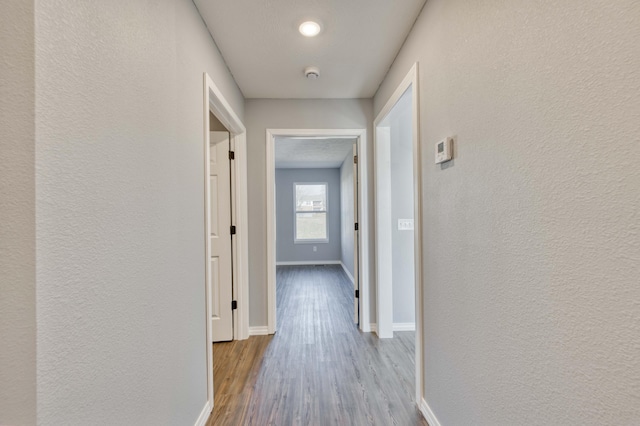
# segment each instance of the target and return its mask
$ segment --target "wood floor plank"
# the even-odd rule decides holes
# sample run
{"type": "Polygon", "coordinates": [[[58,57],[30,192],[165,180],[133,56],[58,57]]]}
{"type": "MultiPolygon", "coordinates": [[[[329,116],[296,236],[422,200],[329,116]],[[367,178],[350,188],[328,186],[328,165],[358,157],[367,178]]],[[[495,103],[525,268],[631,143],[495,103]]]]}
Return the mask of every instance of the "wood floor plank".
{"type": "Polygon", "coordinates": [[[380,340],[372,333],[361,333],[352,322],[353,298],[353,286],[339,265],[321,266],[278,266],[277,271],[277,302],[278,330],[275,336],[252,336],[248,340],[213,344],[215,393],[214,410],[206,425],[428,425],[414,403],[414,332],[396,332],[393,339],[380,340]]]}

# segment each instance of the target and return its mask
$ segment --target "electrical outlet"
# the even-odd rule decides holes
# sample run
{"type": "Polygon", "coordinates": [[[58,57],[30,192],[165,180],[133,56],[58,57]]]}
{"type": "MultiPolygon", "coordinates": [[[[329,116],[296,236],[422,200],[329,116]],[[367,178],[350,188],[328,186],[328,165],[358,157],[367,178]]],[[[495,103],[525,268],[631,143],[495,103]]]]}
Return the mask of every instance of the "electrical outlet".
{"type": "Polygon", "coordinates": [[[317,252],[317,246],[313,246],[313,252],[317,252]]]}

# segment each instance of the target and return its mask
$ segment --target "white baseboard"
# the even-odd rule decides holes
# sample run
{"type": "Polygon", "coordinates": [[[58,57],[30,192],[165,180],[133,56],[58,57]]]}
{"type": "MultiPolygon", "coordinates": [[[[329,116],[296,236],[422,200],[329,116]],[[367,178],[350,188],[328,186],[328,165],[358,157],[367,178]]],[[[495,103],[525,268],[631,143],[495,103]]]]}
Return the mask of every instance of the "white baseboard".
{"type": "Polygon", "coordinates": [[[349,272],[347,268],[342,261],[340,261],[340,265],[341,265],[345,273],[348,277],[352,283],[354,283],[354,279],[353,275],[349,272]]]}
{"type": "MultiPolygon", "coordinates": [[[[393,331],[415,331],[415,323],[394,323],[393,326],[393,331]]],[[[377,323],[371,323],[367,326],[365,323],[362,330],[364,332],[373,332],[377,334],[378,330],[377,329],[377,323]]]]}
{"type": "Polygon", "coordinates": [[[204,426],[211,415],[212,409],[209,403],[209,401],[207,401],[196,422],[194,426],[204,426]]]}
{"type": "Polygon", "coordinates": [[[339,260],[324,261],[320,260],[322,261],[282,261],[276,262],[277,267],[278,266],[287,266],[308,265],[322,265],[337,264],[341,264],[341,261],[339,260]]]}
{"type": "Polygon", "coordinates": [[[394,323],[392,327],[393,331],[415,331],[415,323],[394,323]]]}
{"type": "Polygon", "coordinates": [[[249,327],[249,335],[252,336],[263,335],[267,335],[269,334],[268,330],[269,331],[267,326],[258,326],[254,327],[249,327]]]}
{"type": "Polygon", "coordinates": [[[420,404],[419,403],[419,408],[422,414],[427,422],[429,426],[441,426],[440,422],[438,420],[430,407],[423,397],[420,404]]]}

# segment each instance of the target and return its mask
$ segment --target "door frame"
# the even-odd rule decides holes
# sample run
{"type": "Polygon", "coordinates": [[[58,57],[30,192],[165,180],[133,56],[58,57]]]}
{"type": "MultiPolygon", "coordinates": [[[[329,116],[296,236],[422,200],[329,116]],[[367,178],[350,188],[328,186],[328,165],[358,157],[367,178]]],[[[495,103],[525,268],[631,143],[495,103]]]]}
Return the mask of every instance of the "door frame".
{"type": "MultiPolygon", "coordinates": [[[[374,121],[374,171],[374,197],[377,196],[378,181],[375,151],[377,143],[378,128],[380,124],[388,115],[404,93],[411,87],[412,101],[413,170],[414,224],[414,263],[415,285],[415,313],[416,317],[415,340],[415,355],[416,403],[421,406],[424,395],[424,376],[423,331],[424,318],[423,305],[422,230],[422,185],[419,111],[418,62],[415,62],[409,71],[385,104],[374,121]]],[[[377,321],[379,321],[381,313],[385,316],[385,309],[392,311],[392,307],[387,306],[393,301],[389,298],[384,300],[378,297],[376,305],[377,321]]],[[[381,264],[378,258],[378,223],[376,223],[376,276],[378,277],[381,264]]],[[[384,294],[381,288],[385,283],[376,278],[377,288],[377,295],[384,294]]],[[[378,322],[378,330],[381,324],[378,322]]]]}
{"type": "Polygon", "coordinates": [[[207,399],[211,411],[214,403],[212,333],[210,320],[212,309],[210,297],[212,293],[210,275],[210,255],[211,251],[209,233],[209,175],[210,135],[209,114],[211,113],[226,127],[230,134],[230,147],[236,154],[231,166],[232,180],[235,184],[232,188],[232,224],[236,225],[236,233],[232,247],[233,271],[233,293],[238,307],[233,312],[234,340],[243,340],[249,337],[248,259],[248,231],[247,179],[246,128],[206,71],[203,76],[204,84],[203,124],[204,130],[204,213],[205,233],[204,256],[205,284],[205,311],[207,375],[207,399]]]}
{"type": "Polygon", "coordinates": [[[367,152],[367,146],[366,129],[266,129],[266,181],[267,259],[267,326],[268,334],[274,334],[277,330],[276,307],[276,245],[275,178],[275,138],[280,136],[291,137],[338,137],[351,136],[357,139],[359,192],[357,196],[359,205],[358,214],[359,231],[356,233],[358,241],[359,251],[358,261],[359,271],[359,293],[360,329],[365,332],[370,332],[369,297],[369,280],[368,217],[367,152]]]}

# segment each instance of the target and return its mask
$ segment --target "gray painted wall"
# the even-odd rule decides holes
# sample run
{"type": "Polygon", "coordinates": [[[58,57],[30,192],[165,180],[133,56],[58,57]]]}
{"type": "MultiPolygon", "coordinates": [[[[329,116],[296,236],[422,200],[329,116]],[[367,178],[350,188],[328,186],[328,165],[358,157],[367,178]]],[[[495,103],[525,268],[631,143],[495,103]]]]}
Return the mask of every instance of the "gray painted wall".
{"type": "Polygon", "coordinates": [[[341,260],[346,269],[354,276],[354,240],[355,236],[354,225],[354,201],[353,168],[354,164],[353,159],[353,154],[349,153],[346,157],[340,169],[341,203],[341,260]]]}
{"type": "MultiPolygon", "coordinates": [[[[372,152],[372,99],[322,99],[304,100],[250,99],[245,102],[248,154],[249,249],[250,263],[249,269],[250,313],[250,326],[266,326],[267,322],[266,241],[266,224],[264,211],[266,207],[266,160],[265,137],[266,129],[325,128],[366,128],[369,152],[372,152]]],[[[373,251],[370,252],[370,268],[371,316],[375,319],[375,275],[373,269],[373,251]]],[[[374,241],[373,230],[373,218],[369,220],[370,241],[374,241]]],[[[369,198],[372,210],[373,192],[373,185],[369,185],[369,198]]],[[[372,166],[369,165],[369,181],[372,182],[372,166]]]]}
{"type": "Polygon", "coordinates": [[[395,106],[388,118],[388,125],[390,129],[391,153],[390,157],[391,179],[391,206],[392,252],[392,288],[393,310],[393,323],[410,324],[415,322],[415,284],[414,231],[398,230],[398,219],[412,219],[414,215],[413,190],[413,146],[411,126],[412,122],[411,109],[411,94],[409,90],[395,106]]]}
{"type": "Polygon", "coordinates": [[[204,253],[203,72],[207,71],[238,115],[243,118],[243,98],[191,0],[170,0],[161,2],[36,2],[36,145],[37,303],[38,423],[43,425],[114,424],[170,424],[193,425],[206,403],[204,253]]]}
{"type": "Polygon", "coordinates": [[[374,99],[375,111],[379,111],[415,61],[419,61],[419,72],[423,194],[424,335],[426,400],[443,425],[473,424],[482,425],[533,424],[543,421],[552,424],[637,424],[640,417],[640,237],[640,97],[640,57],[638,53],[640,2],[630,0],[541,2],[429,0],[374,99]],[[434,165],[434,144],[446,135],[456,137],[454,162],[444,167],[434,165]]]}
{"type": "Polygon", "coordinates": [[[276,169],[276,216],[277,262],[328,261],[339,261],[341,256],[341,224],[340,169],[276,169]],[[328,184],[328,243],[294,243],[294,183],[306,183],[316,183],[324,182],[328,184]],[[314,247],[318,248],[316,252],[312,252],[314,247]]]}
{"type": "Polygon", "coordinates": [[[0,425],[34,425],[36,421],[36,293],[35,269],[36,251],[35,230],[35,80],[34,3],[20,0],[3,0],[0,4],[0,89],[0,344],[0,425]]]}

